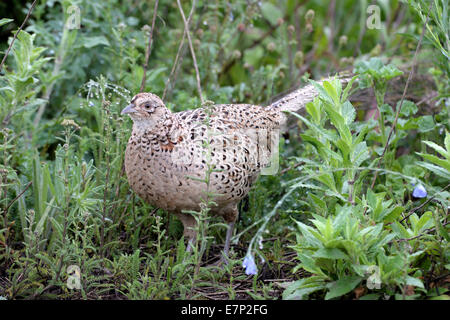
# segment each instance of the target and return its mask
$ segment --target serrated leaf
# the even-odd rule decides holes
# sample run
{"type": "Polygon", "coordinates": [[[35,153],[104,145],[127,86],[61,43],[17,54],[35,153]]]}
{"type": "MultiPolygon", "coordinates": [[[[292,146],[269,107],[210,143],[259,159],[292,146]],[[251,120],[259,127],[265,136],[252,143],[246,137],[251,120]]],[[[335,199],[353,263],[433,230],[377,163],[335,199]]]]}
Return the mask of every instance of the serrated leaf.
{"type": "Polygon", "coordinates": [[[435,124],[432,116],[428,115],[418,118],[420,119],[417,121],[418,127],[418,131],[421,132],[428,132],[434,129],[436,125],[435,124]]]}
{"type": "Polygon", "coordinates": [[[346,124],[348,125],[354,122],[356,115],[355,109],[353,105],[352,105],[350,101],[345,101],[342,105],[342,116],[344,117],[345,121],[346,124]]]}
{"type": "MultiPolygon", "coordinates": [[[[408,100],[404,100],[400,114],[405,117],[409,117],[415,114],[418,110],[418,109],[417,105],[413,102],[408,100]]],[[[397,104],[397,111],[400,105],[400,100],[397,104]]]]}
{"type": "Polygon", "coordinates": [[[368,149],[365,141],[359,143],[355,146],[351,156],[351,161],[353,165],[353,166],[358,167],[366,160],[370,157],[369,151],[368,149]]]}

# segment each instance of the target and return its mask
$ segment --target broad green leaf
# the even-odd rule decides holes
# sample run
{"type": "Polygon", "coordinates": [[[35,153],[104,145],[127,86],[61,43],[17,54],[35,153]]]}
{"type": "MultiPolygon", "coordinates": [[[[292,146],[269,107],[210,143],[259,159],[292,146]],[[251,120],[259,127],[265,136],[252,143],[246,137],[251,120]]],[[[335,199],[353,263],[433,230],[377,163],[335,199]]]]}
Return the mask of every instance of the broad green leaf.
{"type": "Polygon", "coordinates": [[[7,18],[3,18],[1,19],[0,20],[0,27],[13,21],[15,20],[7,18]]]}
{"type": "Polygon", "coordinates": [[[276,6],[269,2],[263,2],[261,5],[261,10],[263,17],[267,19],[272,25],[276,25],[277,24],[279,19],[283,18],[283,14],[280,9],[276,6]]]}
{"type": "Polygon", "coordinates": [[[414,227],[415,231],[414,229],[415,234],[418,234],[425,229],[431,227],[431,226],[433,223],[432,216],[432,212],[428,211],[424,213],[417,222],[417,223],[414,227]],[[427,222],[432,222],[430,223],[427,222]]]}
{"type": "MultiPolygon", "coordinates": [[[[404,100],[402,106],[402,108],[400,114],[405,117],[410,117],[414,115],[418,110],[418,108],[414,102],[408,100],[404,100]]],[[[397,104],[397,111],[400,105],[400,100],[397,104]]]]}
{"type": "Polygon", "coordinates": [[[324,277],[326,277],[326,275],[316,264],[314,259],[313,259],[309,256],[305,254],[298,253],[298,257],[301,262],[301,267],[307,271],[314,274],[320,275],[324,277]]]}
{"type": "Polygon", "coordinates": [[[289,285],[285,290],[282,295],[283,300],[301,300],[306,299],[308,295],[316,291],[325,289],[325,284],[323,280],[313,276],[313,277],[301,279],[294,282],[289,285]]]}
{"type": "Polygon", "coordinates": [[[386,212],[386,213],[382,218],[385,223],[389,223],[395,221],[401,214],[404,210],[405,209],[401,206],[398,206],[394,208],[386,212]]]}
{"type": "Polygon", "coordinates": [[[347,259],[348,257],[344,252],[337,248],[322,248],[318,250],[313,254],[313,257],[319,258],[332,259],[334,260],[339,259],[347,259]]]}
{"type": "Polygon", "coordinates": [[[357,144],[353,147],[353,151],[351,155],[351,161],[353,166],[358,167],[366,160],[370,158],[369,150],[368,149],[365,141],[364,141],[357,144]]]}
{"type": "Polygon", "coordinates": [[[442,294],[444,295],[441,295],[429,298],[429,300],[450,300],[450,296],[448,295],[442,294]]]}
{"type": "Polygon", "coordinates": [[[392,225],[391,223],[392,230],[396,233],[399,238],[403,238],[405,239],[409,238],[413,236],[409,231],[407,231],[403,225],[397,221],[395,221],[392,225]]]}
{"type": "Polygon", "coordinates": [[[347,99],[342,105],[342,116],[344,117],[345,121],[346,124],[349,125],[354,122],[356,116],[356,112],[354,107],[347,99]]]}
{"type": "Polygon", "coordinates": [[[428,115],[420,117],[417,123],[419,132],[428,132],[434,129],[436,125],[434,121],[432,116],[428,115]]]}
{"type": "Polygon", "coordinates": [[[91,37],[84,37],[82,38],[82,42],[84,47],[89,49],[99,45],[110,46],[110,44],[108,40],[103,36],[93,36],[91,37]]]}
{"type": "Polygon", "coordinates": [[[332,283],[329,288],[329,292],[326,294],[325,299],[327,300],[335,298],[343,295],[346,294],[355,289],[358,284],[364,279],[358,276],[345,276],[340,279],[332,283]]]}

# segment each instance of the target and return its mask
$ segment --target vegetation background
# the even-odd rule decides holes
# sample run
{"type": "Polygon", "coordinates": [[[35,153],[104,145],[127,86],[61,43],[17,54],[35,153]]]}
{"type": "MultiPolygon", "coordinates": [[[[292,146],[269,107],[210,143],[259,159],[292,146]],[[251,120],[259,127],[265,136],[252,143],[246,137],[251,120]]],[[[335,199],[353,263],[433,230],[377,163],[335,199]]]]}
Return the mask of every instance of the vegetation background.
{"type": "Polygon", "coordinates": [[[449,21],[448,0],[369,1],[363,0],[181,1],[181,7],[189,23],[189,33],[196,59],[194,64],[178,1],[152,1],[26,0],[0,3],[0,51],[7,58],[0,67],[0,299],[449,299],[449,184],[450,178],[449,21]],[[352,87],[342,88],[336,80],[317,87],[321,95],[301,113],[280,142],[280,174],[261,177],[241,206],[229,264],[219,268],[211,264],[218,259],[226,228],[222,220],[199,213],[201,237],[194,253],[186,253],[180,222],[143,202],[130,191],[123,169],[123,158],[132,123],[119,112],[142,87],[162,97],[172,112],[201,106],[199,84],[204,98],[217,103],[243,102],[266,105],[276,97],[308,83],[309,77],[316,80],[346,70],[357,74],[352,87]],[[16,32],[26,19],[23,30],[16,32]]]}

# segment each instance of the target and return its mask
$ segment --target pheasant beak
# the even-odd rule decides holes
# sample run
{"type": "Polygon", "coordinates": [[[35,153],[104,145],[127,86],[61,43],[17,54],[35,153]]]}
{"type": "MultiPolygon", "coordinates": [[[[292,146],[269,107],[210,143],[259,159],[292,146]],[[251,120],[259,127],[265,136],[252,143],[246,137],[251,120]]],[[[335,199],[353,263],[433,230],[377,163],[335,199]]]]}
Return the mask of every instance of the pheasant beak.
{"type": "Polygon", "coordinates": [[[133,104],[131,104],[127,106],[121,111],[122,116],[124,114],[134,113],[138,111],[135,109],[135,105],[133,104]]]}

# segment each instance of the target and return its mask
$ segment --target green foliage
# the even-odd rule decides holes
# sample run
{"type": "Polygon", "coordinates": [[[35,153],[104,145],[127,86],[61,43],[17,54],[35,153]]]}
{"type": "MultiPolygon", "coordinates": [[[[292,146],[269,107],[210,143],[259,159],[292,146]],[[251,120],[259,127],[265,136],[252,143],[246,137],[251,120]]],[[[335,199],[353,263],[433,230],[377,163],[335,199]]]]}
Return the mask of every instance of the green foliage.
{"type": "MultiPolygon", "coordinates": [[[[309,104],[306,109],[312,121],[297,115],[309,128],[302,136],[303,140],[312,146],[313,151],[303,167],[301,178],[294,180],[293,188],[310,188],[313,212],[310,226],[296,220],[299,231],[297,235],[297,244],[293,247],[297,252],[300,263],[293,271],[302,268],[314,276],[293,282],[288,286],[283,294],[284,299],[304,299],[314,293],[326,291],[325,299],[338,298],[349,294],[367,279],[367,289],[378,289],[370,294],[371,298],[381,297],[381,292],[392,296],[395,292],[402,292],[406,286],[413,286],[420,292],[424,292],[425,286],[420,278],[422,273],[417,271],[416,265],[425,252],[430,252],[428,243],[418,239],[424,237],[442,250],[448,250],[448,230],[441,223],[446,220],[441,216],[433,218],[433,214],[428,211],[419,216],[413,211],[402,219],[405,208],[397,199],[385,200],[386,192],[375,193],[370,187],[364,187],[369,170],[374,169],[370,163],[371,154],[365,138],[368,131],[368,125],[354,127],[355,110],[350,102],[345,100],[351,82],[343,92],[339,81],[334,80],[330,82],[325,81],[322,86],[315,83],[320,96],[309,104]],[[376,271],[375,283],[369,282],[370,276],[372,270],[376,271]],[[442,230],[442,233],[428,234],[430,230],[442,230]],[[305,183],[305,178],[317,183],[305,183]],[[446,240],[440,244],[440,237],[446,240]],[[362,166],[367,162],[368,168],[362,166]],[[402,245],[406,241],[409,245],[402,245]],[[328,121],[332,127],[327,126],[328,121]]],[[[448,162],[430,154],[420,154],[426,159],[443,167],[438,173],[445,171],[448,162]]],[[[426,144],[434,149],[447,159],[448,151],[433,142],[425,141],[426,144]]],[[[435,173],[434,166],[416,160],[417,163],[435,173]]],[[[410,104],[404,114],[414,113],[414,107],[410,104]]],[[[414,181],[413,177],[402,176],[403,179],[414,181]]],[[[440,253],[435,254],[429,253],[440,259],[440,253]]],[[[447,146],[449,134],[444,141],[447,146]]]]}
{"type": "Polygon", "coordinates": [[[444,140],[445,145],[445,149],[442,147],[431,141],[423,141],[426,145],[433,149],[445,159],[443,159],[435,155],[423,153],[418,153],[425,159],[432,163],[432,164],[424,162],[419,162],[419,164],[434,173],[450,181],[450,136],[449,132],[446,132],[445,141],[444,140]]]}

